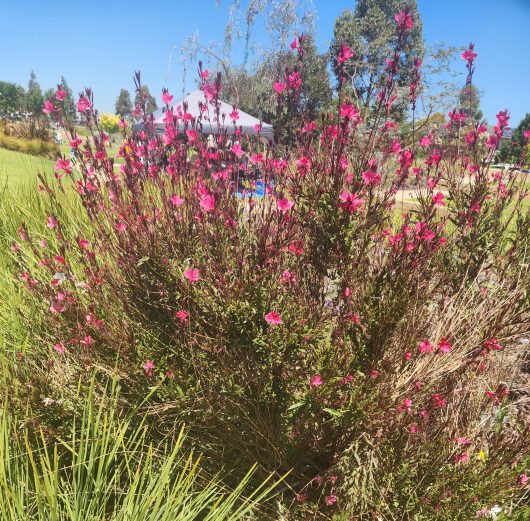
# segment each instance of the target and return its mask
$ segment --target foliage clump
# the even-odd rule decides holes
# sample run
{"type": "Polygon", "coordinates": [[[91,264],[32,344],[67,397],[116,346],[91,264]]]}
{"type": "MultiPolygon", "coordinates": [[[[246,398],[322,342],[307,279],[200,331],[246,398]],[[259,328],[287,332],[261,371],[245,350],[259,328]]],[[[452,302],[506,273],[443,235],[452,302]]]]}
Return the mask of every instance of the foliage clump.
{"type": "MultiPolygon", "coordinates": [[[[20,381],[38,383],[46,393],[68,405],[76,381],[95,370],[101,378],[116,374],[122,387],[123,408],[132,408],[150,395],[145,408],[160,434],[171,434],[175,422],[186,422],[213,469],[230,468],[239,477],[256,461],[265,472],[290,472],[280,509],[301,518],[312,513],[316,519],[384,518],[453,519],[487,515],[497,503],[509,514],[527,498],[529,427],[510,400],[510,385],[523,353],[521,340],[528,334],[528,243],[530,219],[525,209],[524,180],[516,169],[498,173],[489,167],[508,123],[507,111],[499,112],[493,134],[459,108],[451,112],[446,126],[402,139],[394,118],[403,110],[394,104],[403,46],[414,24],[408,8],[396,14],[397,34],[380,84],[369,108],[355,105],[343,71],[355,53],[343,42],[336,55],[339,90],[336,108],[315,121],[301,107],[303,37],[292,43],[297,62],[270,81],[278,111],[293,115],[293,145],[278,151],[274,144],[242,135],[238,110],[220,114],[221,78],[198,68],[205,99],[198,119],[184,107],[172,107],[173,95],[162,92],[166,125],[159,135],[145,106],[152,103],[137,74],[137,105],[133,114],[144,123],[133,133],[121,119],[124,141],[118,153],[119,165],[107,153],[108,136],[99,126],[90,89],[82,94],[76,106],[92,130],[90,141],[71,134],[76,160],[58,159],[54,184],[41,179],[41,205],[34,211],[35,223],[21,222],[13,245],[12,271],[22,292],[20,308],[31,341],[12,369],[20,381]],[[200,133],[204,123],[217,125],[214,144],[200,133]],[[257,198],[257,182],[264,187],[265,197],[257,198]],[[80,204],[72,206],[72,189],[80,204]]],[[[421,59],[412,60],[408,88],[412,109],[421,86],[421,59]]],[[[61,88],[44,109],[63,124],[61,88]]],[[[463,55],[471,82],[476,54],[472,46],[463,55]]],[[[66,405],[57,408],[57,415],[70,415],[66,405]]]]}

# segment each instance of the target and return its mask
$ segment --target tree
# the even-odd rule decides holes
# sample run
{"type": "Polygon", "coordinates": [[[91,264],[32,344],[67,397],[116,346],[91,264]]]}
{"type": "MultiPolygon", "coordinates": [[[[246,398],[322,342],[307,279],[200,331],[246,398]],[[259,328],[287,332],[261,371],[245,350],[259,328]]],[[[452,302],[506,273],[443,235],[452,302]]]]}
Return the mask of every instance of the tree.
{"type": "Polygon", "coordinates": [[[158,108],[157,103],[155,97],[151,94],[147,85],[141,85],[142,96],[139,92],[136,93],[134,101],[135,105],[139,105],[142,106],[144,99],[146,103],[146,112],[151,113],[155,112],[158,108]]]}
{"type": "MultiPolygon", "coordinates": [[[[306,34],[303,39],[303,58],[301,72],[303,81],[302,88],[302,108],[308,117],[312,119],[316,118],[323,109],[330,104],[332,97],[332,92],[329,75],[327,69],[327,56],[318,52],[313,34],[306,34]]],[[[289,57],[292,62],[294,59],[294,54],[290,53],[289,57]]],[[[281,74],[276,77],[281,78],[281,74]]]]}
{"type": "Polygon", "coordinates": [[[508,161],[511,163],[518,163],[522,158],[522,163],[525,164],[529,161],[529,151],[527,145],[528,141],[524,136],[524,132],[530,129],[530,113],[527,113],[516,128],[514,129],[510,140],[506,142],[500,151],[499,158],[502,161],[508,161]]]}
{"type": "Polygon", "coordinates": [[[50,100],[55,98],[55,89],[51,88],[48,88],[44,93],[44,99],[46,100],[50,100]]]}
{"type": "Polygon", "coordinates": [[[480,94],[477,88],[472,84],[463,87],[460,93],[459,99],[461,108],[467,113],[468,117],[476,121],[481,121],[483,118],[483,113],[480,107],[480,94]]]}
{"type": "MultiPolygon", "coordinates": [[[[270,55],[257,69],[254,73],[249,73],[243,67],[230,69],[230,80],[226,82],[223,88],[223,96],[229,101],[238,105],[241,109],[272,123],[275,116],[277,95],[272,88],[274,81],[284,81],[285,71],[292,70],[298,63],[297,54],[289,51],[282,51],[275,55],[270,55]]],[[[302,78],[301,105],[302,112],[309,119],[315,119],[322,110],[331,102],[332,94],[327,67],[327,56],[318,53],[313,35],[304,35],[303,42],[304,58],[302,62],[301,71],[302,78]]]]}
{"type": "Polygon", "coordinates": [[[22,86],[11,82],[0,81],[0,117],[16,117],[25,109],[25,92],[22,86]]]}
{"type": "MultiPolygon", "coordinates": [[[[264,78],[259,73],[260,69],[268,74],[275,69],[280,56],[285,55],[293,36],[303,34],[308,35],[314,32],[314,13],[310,0],[285,0],[281,2],[274,0],[250,0],[244,4],[239,0],[232,0],[228,10],[228,20],[224,30],[224,42],[210,42],[206,45],[200,43],[197,34],[185,40],[181,48],[181,60],[184,66],[184,79],[187,75],[187,63],[195,69],[200,54],[207,56],[210,68],[223,73],[223,95],[226,99],[228,91],[232,102],[242,108],[249,98],[254,98],[257,91],[253,82],[264,78]],[[236,52],[243,55],[243,63],[237,68],[232,67],[234,50],[237,44],[241,45],[236,52]],[[261,34],[265,30],[268,35],[264,42],[261,37],[258,42],[254,35],[261,34]],[[250,94],[247,88],[251,87],[250,94]]],[[[270,88],[272,77],[268,76],[267,81],[270,88]]]]}
{"type": "Polygon", "coordinates": [[[344,73],[350,81],[352,92],[365,106],[370,106],[375,97],[377,87],[381,85],[385,77],[386,59],[393,57],[393,50],[397,42],[394,15],[408,5],[411,9],[411,16],[414,24],[412,30],[407,32],[400,64],[396,78],[398,86],[404,86],[411,82],[412,64],[416,58],[423,58],[424,52],[423,27],[415,0],[358,0],[354,11],[346,11],[335,20],[334,35],[330,48],[330,59],[336,76],[338,76],[339,65],[337,57],[344,42],[354,51],[354,57],[344,63],[344,73]]]}
{"type": "Polygon", "coordinates": [[[28,83],[28,88],[26,96],[26,110],[34,115],[42,115],[42,110],[44,99],[39,83],[37,82],[36,75],[32,69],[28,83]]]}
{"type": "Polygon", "coordinates": [[[77,115],[76,110],[76,105],[74,100],[72,91],[63,75],[61,77],[61,84],[62,88],[67,94],[63,101],[63,105],[65,113],[67,118],[71,120],[75,120],[77,115]]]}
{"type": "Polygon", "coordinates": [[[121,89],[115,105],[115,113],[125,119],[129,119],[132,111],[132,103],[130,94],[127,89],[121,89]]]}

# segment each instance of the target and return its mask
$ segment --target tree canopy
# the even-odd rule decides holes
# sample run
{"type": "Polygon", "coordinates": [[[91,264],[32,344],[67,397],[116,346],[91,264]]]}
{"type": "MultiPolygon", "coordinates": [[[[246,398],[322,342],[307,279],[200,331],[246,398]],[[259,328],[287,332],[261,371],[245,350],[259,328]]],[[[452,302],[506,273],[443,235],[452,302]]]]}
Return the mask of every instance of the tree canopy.
{"type": "Polygon", "coordinates": [[[0,81],[0,116],[5,117],[23,111],[25,107],[25,92],[23,87],[15,83],[4,81],[0,81]]]}
{"type": "Polygon", "coordinates": [[[64,76],[61,76],[61,84],[62,88],[67,94],[63,102],[64,109],[68,119],[75,120],[77,115],[76,110],[76,106],[71,88],[69,86],[64,76]]]}
{"type": "Polygon", "coordinates": [[[470,118],[476,121],[479,121],[483,119],[483,113],[480,107],[480,93],[475,85],[471,84],[463,87],[460,93],[459,99],[461,108],[463,109],[470,118]]]}
{"type": "Polygon", "coordinates": [[[116,101],[115,108],[115,113],[125,119],[129,118],[131,116],[132,108],[132,103],[130,93],[127,89],[121,88],[120,92],[116,101]]]}
{"type": "Polygon", "coordinates": [[[142,105],[145,99],[146,107],[146,112],[149,113],[155,112],[158,108],[158,106],[155,97],[151,94],[147,85],[141,85],[141,96],[139,92],[136,93],[134,101],[135,105],[142,105]]]}
{"type": "Polygon", "coordinates": [[[406,85],[411,79],[412,64],[416,58],[422,59],[424,54],[423,26],[417,7],[416,0],[358,0],[354,11],[346,11],[335,20],[334,35],[330,48],[330,58],[335,75],[338,75],[338,56],[343,43],[347,44],[354,53],[354,57],[344,64],[344,72],[349,80],[353,95],[366,105],[370,105],[375,96],[375,90],[383,81],[386,65],[386,59],[392,57],[393,50],[397,42],[394,15],[408,5],[411,10],[412,19],[414,24],[412,30],[407,33],[396,82],[401,86],[406,85]]]}
{"type": "Polygon", "coordinates": [[[44,98],[40,85],[37,81],[35,72],[32,69],[28,83],[28,88],[26,96],[26,110],[34,115],[42,115],[42,110],[44,98]]]}
{"type": "Polygon", "coordinates": [[[517,163],[521,158],[524,165],[530,161],[527,139],[524,136],[524,132],[530,129],[530,113],[527,113],[516,128],[513,131],[511,138],[502,148],[500,152],[499,159],[502,161],[508,161],[517,163]]]}
{"type": "MultiPolygon", "coordinates": [[[[238,103],[241,109],[274,124],[276,113],[276,94],[273,89],[273,83],[285,81],[286,71],[292,71],[298,63],[297,54],[286,50],[273,55],[269,55],[253,73],[249,73],[242,68],[231,69],[229,79],[225,83],[223,94],[227,100],[233,103],[238,103]]],[[[327,70],[327,56],[319,53],[313,36],[309,34],[303,37],[303,47],[304,57],[300,71],[302,78],[301,107],[307,118],[314,119],[332,100],[332,91],[327,70]]]]}

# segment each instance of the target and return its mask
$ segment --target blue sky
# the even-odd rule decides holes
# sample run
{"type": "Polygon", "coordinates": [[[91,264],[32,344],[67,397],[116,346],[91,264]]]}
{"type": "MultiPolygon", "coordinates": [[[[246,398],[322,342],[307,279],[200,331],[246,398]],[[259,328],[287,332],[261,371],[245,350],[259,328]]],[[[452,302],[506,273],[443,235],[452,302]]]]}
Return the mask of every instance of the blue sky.
{"type": "MultiPolygon", "coordinates": [[[[197,31],[202,42],[222,40],[229,0],[222,0],[220,9],[216,8],[216,0],[93,0],[85,3],[66,1],[18,0],[0,0],[0,33],[2,37],[2,52],[0,56],[0,79],[16,82],[26,86],[30,71],[34,69],[42,88],[54,86],[63,74],[76,93],[85,86],[93,87],[97,108],[112,112],[120,87],[133,91],[132,73],[141,69],[144,81],[155,95],[159,94],[165,80],[169,53],[177,46],[168,82],[170,90],[178,95],[182,90],[182,70],[179,62],[178,49],[185,38],[197,31]]],[[[530,108],[530,0],[417,0],[424,25],[424,35],[428,45],[441,41],[460,47],[474,40],[478,54],[475,83],[483,92],[482,109],[491,123],[499,109],[508,108],[512,115],[512,125],[516,125],[530,108]]],[[[346,9],[353,9],[355,0],[312,0],[317,13],[317,41],[323,51],[331,40],[334,19],[346,9]]]]}

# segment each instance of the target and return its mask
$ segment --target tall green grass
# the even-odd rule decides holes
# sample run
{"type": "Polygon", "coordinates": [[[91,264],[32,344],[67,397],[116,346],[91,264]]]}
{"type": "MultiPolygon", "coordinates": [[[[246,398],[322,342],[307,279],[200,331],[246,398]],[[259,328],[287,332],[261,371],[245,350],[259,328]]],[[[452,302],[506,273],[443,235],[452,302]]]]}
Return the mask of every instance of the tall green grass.
{"type": "Polygon", "coordinates": [[[0,414],[0,520],[5,521],[99,521],[107,520],[126,521],[152,520],[161,521],[204,521],[253,519],[252,515],[261,501],[272,493],[275,486],[271,476],[260,486],[251,490],[249,483],[256,468],[251,469],[234,490],[226,491],[217,477],[208,477],[201,471],[200,458],[193,453],[183,454],[184,430],[173,439],[156,445],[149,441],[148,428],[143,420],[138,421],[131,415],[119,415],[118,391],[115,386],[96,400],[93,391],[82,404],[70,427],[68,436],[50,443],[44,434],[18,423],[16,418],[9,414],[6,399],[0,414]]]}
{"type": "Polygon", "coordinates": [[[24,139],[6,135],[0,132],[0,148],[4,148],[12,151],[19,152],[35,156],[42,156],[51,159],[55,158],[58,154],[59,150],[56,144],[52,142],[45,141],[38,139],[24,139]]]}

